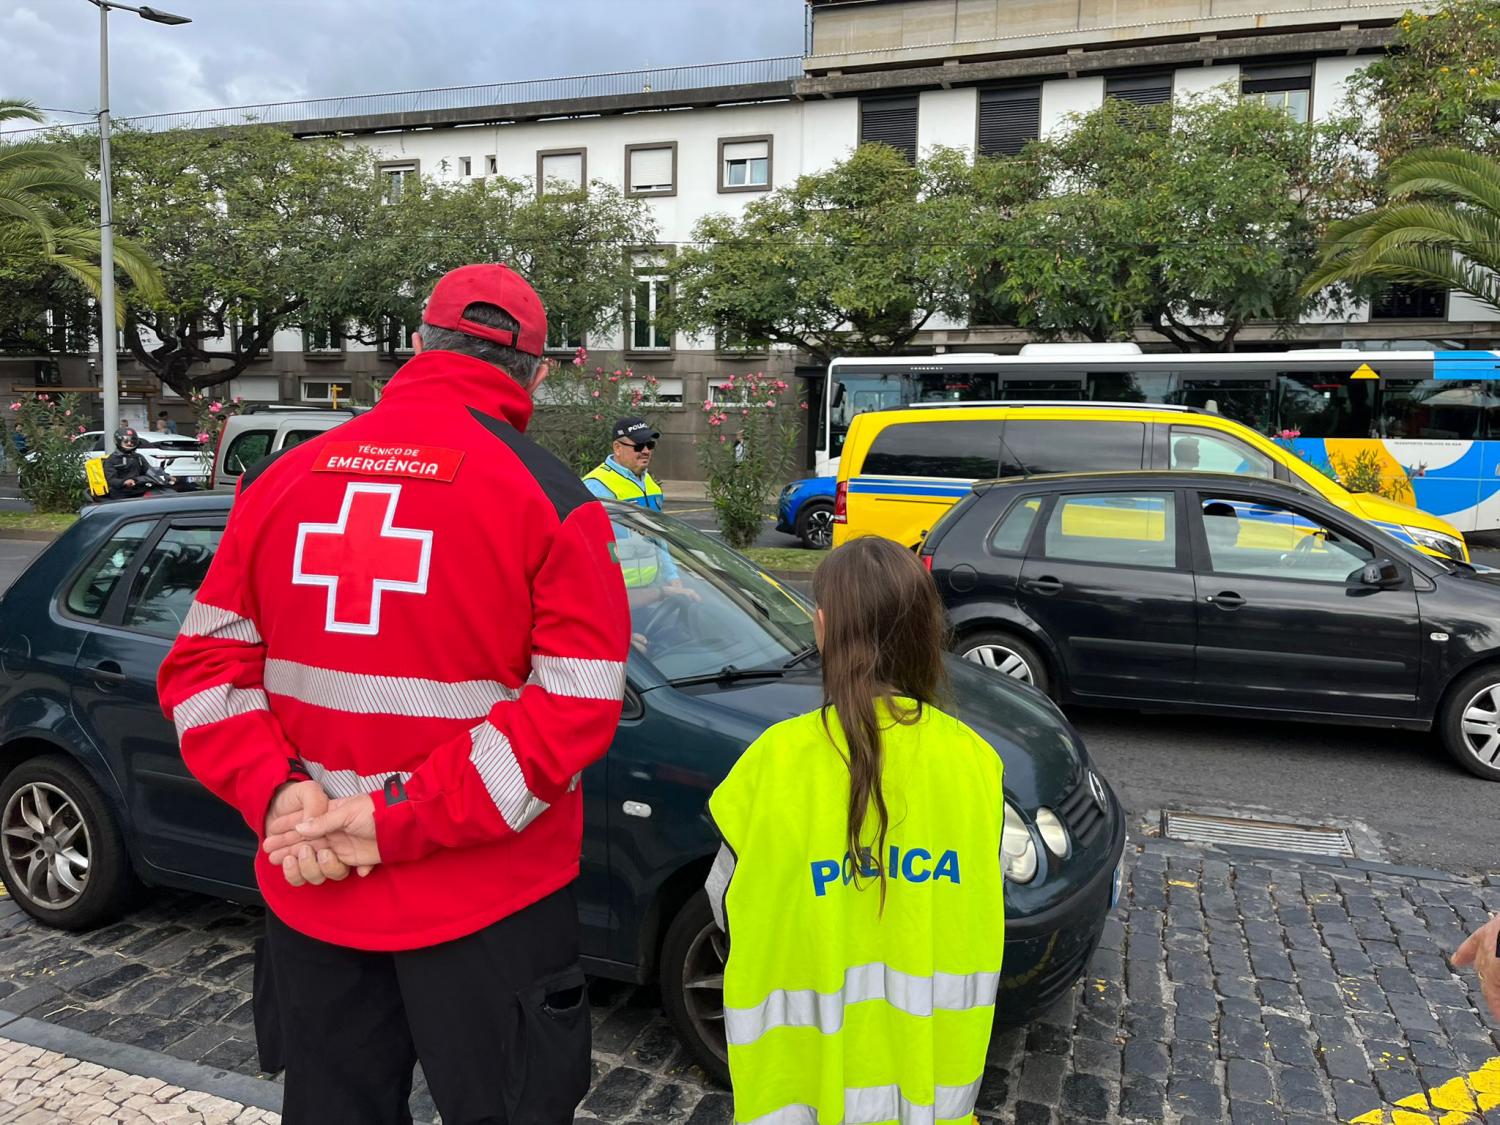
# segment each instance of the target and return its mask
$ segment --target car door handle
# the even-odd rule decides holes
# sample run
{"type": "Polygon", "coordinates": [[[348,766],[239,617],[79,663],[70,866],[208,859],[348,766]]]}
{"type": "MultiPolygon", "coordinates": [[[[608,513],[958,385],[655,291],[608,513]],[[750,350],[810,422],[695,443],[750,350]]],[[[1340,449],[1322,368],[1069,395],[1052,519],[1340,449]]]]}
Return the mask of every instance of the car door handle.
{"type": "Polygon", "coordinates": [[[1205,597],[1206,602],[1226,611],[1237,610],[1246,604],[1245,599],[1241,596],[1231,591],[1227,591],[1214,595],[1209,595],[1205,597]]]}
{"type": "Polygon", "coordinates": [[[123,683],[128,681],[129,677],[123,672],[119,664],[113,661],[106,660],[89,670],[87,674],[93,679],[103,684],[123,683]]]}
{"type": "Polygon", "coordinates": [[[1061,592],[1064,588],[1064,583],[1052,576],[1042,576],[1023,583],[1025,590],[1046,596],[1054,595],[1061,592]]]}

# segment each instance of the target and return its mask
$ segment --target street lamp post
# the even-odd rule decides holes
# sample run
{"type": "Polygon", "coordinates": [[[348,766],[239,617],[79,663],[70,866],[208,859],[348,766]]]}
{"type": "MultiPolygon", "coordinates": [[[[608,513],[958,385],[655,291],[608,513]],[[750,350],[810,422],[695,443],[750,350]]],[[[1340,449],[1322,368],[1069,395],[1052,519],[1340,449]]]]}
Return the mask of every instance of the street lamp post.
{"type": "Polygon", "coordinates": [[[109,118],[108,16],[110,9],[132,11],[148,21],[172,26],[190,23],[191,19],[145,6],[134,6],[109,0],[90,0],[100,11],[100,95],[98,117],[100,144],[101,295],[100,302],[101,321],[100,325],[101,395],[103,407],[103,430],[108,436],[119,427],[119,395],[116,333],[116,299],[115,288],[109,118]]]}

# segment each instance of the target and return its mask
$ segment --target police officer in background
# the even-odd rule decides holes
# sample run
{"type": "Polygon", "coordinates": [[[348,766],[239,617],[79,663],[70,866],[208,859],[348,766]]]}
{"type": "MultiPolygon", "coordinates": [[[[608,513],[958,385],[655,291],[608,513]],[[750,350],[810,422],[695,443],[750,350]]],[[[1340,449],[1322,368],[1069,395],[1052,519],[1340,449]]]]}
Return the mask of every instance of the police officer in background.
{"type": "Polygon", "coordinates": [[[663,491],[648,471],[653,452],[660,435],[643,418],[627,417],[617,421],[613,428],[612,452],[605,461],[584,477],[584,482],[592,494],[602,499],[618,499],[657,511],[662,510],[663,491]]]}
{"type": "Polygon", "coordinates": [[[135,430],[127,427],[115,431],[115,451],[105,459],[104,474],[112,497],[136,497],[145,495],[155,488],[172,485],[172,478],[155,472],[138,450],[138,436],[135,430]]]}

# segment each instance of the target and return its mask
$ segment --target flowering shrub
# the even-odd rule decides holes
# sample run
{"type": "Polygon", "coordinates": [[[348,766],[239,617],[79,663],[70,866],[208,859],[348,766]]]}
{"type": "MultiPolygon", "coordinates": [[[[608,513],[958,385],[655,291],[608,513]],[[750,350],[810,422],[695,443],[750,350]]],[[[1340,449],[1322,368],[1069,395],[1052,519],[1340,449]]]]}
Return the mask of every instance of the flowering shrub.
{"type": "Polygon", "coordinates": [[[753,544],[779,490],[792,472],[806,402],[799,404],[788,382],[758,372],[727,378],[719,394],[736,404],[704,403],[710,433],[698,441],[699,457],[707,478],[708,492],[724,542],[738,550],[753,544]]]}
{"type": "Polygon", "coordinates": [[[619,418],[632,415],[643,417],[655,428],[659,428],[654,415],[661,407],[658,378],[650,374],[638,378],[629,367],[610,370],[600,366],[589,367],[587,350],[580,347],[570,363],[549,362],[549,373],[536,396],[537,409],[529,434],[582,477],[609,456],[613,439],[611,426],[619,418]]]}
{"type": "Polygon", "coordinates": [[[1403,467],[1402,476],[1387,476],[1383,461],[1374,450],[1366,448],[1351,458],[1338,458],[1331,455],[1327,463],[1318,463],[1291,443],[1302,435],[1300,430],[1284,429],[1275,434],[1276,443],[1299,457],[1308,464],[1352,492],[1373,494],[1402,503],[1411,503],[1413,494],[1409,479],[1415,474],[1412,469],[1403,467]]]}
{"type": "Polygon", "coordinates": [[[237,396],[230,400],[212,399],[200,393],[192,396],[190,403],[194,411],[196,426],[195,436],[200,444],[210,448],[214,447],[227,419],[242,412],[244,408],[244,396],[237,396]]]}
{"type": "Polygon", "coordinates": [[[72,395],[57,396],[41,393],[26,397],[11,405],[13,427],[8,435],[18,468],[19,484],[23,494],[38,513],[75,513],[86,502],[85,449],[74,440],[88,428],[83,421],[79,399],[72,395]]]}

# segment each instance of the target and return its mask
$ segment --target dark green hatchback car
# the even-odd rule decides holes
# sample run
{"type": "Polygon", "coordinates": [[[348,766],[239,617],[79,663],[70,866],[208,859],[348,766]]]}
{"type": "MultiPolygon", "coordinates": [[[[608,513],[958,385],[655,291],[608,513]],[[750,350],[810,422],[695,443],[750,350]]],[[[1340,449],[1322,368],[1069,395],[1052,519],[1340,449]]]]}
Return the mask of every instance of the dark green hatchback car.
{"type": "MultiPolygon", "coordinates": [[[[154,693],[156,672],[210,564],[228,513],[230,496],[201,494],[105,505],[92,510],[38,558],[0,601],[0,876],[19,905],[47,924],[75,930],[99,925],[125,908],[133,881],[253,901],[253,839],[241,821],[188,775],[154,693]]],[[[715,1074],[726,1075],[722,1012],[722,944],[701,889],[718,842],[705,811],[707,798],[748,744],[772,723],[817,708],[821,692],[810,606],[802,596],[704,534],[659,513],[611,505],[622,557],[648,550],[697,598],[667,597],[636,606],[624,715],[610,754],[585,773],[585,834],[578,897],[586,966],[597,975],[636,981],[659,979],[666,1009],[692,1053],[715,1074]]],[[[1121,808],[1069,724],[1041,692],[955,658],[951,667],[955,712],[988,739],[1005,761],[1007,910],[1000,1019],[1021,1023],[1071,987],[1088,963],[1119,890],[1125,831],[1121,808]]]]}

